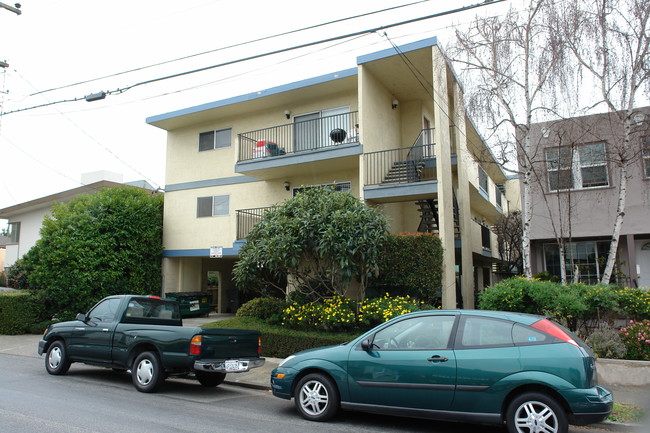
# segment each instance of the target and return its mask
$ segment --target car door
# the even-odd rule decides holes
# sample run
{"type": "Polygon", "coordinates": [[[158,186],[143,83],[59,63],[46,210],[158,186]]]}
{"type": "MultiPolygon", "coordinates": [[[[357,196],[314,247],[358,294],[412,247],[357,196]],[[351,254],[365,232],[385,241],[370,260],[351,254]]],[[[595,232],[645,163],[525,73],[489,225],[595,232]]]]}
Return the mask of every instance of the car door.
{"type": "Polygon", "coordinates": [[[495,411],[500,407],[503,390],[492,388],[495,383],[521,370],[519,350],[514,344],[512,336],[513,322],[497,318],[468,315],[463,315],[460,321],[457,336],[455,340],[455,350],[458,373],[457,389],[454,404],[454,409],[460,411],[495,411]]]}
{"type": "Polygon", "coordinates": [[[433,410],[444,410],[449,408],[454,397],[456,378],[456,361],[450,343],[457,316],[453,314],[439,314],[413,317],[394,322],[383,328],[370,337],[368,350],[363,350],[360,346],[351,350],[348,361],[349,387],[351,403],[433,410]]]}
{"type": "Polygon", "coordinates": [[[112,345],[112,337],[118,320],[117,315],[122,298],[106,298],[92,308],[92,310],[88,313],[84,322],[79,321],[77,326],[74,327],[71,334],[68,348],[71,358],[75,360],[108,363],[112,361],[111,351],[112,345]]]}

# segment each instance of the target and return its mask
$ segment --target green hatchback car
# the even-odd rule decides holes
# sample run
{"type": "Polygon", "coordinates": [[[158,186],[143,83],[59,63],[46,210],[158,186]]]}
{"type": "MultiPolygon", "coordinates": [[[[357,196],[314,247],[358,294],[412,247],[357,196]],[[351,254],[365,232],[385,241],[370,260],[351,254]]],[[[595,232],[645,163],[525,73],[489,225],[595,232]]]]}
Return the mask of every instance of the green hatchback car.
{"type": "Polygon", "coordinates": [[[294,398],[297,410],[306,420],[327,421],[341,409],[450,421],[489,424],[505,424],[510,432],[528,433],[539,432],[567,433],[569,424],[584,425],[601,421],[610,414],[613,402],[612,393],[597,385],[595,356],[587,345],[565,328],[545,317],[507,312],[468,310],[432,310],[405,314],[380,325],[348,343],[304,351],[288,357],[272,372],[271,381],[273,395],[287,399],[294,398]]]}

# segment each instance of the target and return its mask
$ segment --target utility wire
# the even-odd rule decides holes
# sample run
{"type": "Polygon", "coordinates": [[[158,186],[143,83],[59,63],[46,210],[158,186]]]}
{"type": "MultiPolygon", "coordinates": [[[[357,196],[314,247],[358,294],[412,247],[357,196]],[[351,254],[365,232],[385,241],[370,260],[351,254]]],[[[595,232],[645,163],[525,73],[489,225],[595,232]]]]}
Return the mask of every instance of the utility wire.
{"type": "MultiPolygon", "coordinates": [[[[440,17],[462,12],[493,4],[502,2],[507,0],[492,0],[494,1],[480,3],[461,7],[417,18],[407,20],[391,24],[328,38],[313,42],[297,45],[230,61],[152,79],[139,82],[133,85],[105,92],[106,95],[121,94],[133,88],[166,80],[180,77],[221,67],[240,63],[312,46],[343,39],[350,38],[361,35],[375,33],[391,28],[440,17]]],[[[78,101],[86,98],[80,97],[14,110],[8,112],[0,113],[0,116],[53,105],[61,103],[78,101]]]]}
{"type": "Polygon", "coordinates": [[[234,44],[173,59],[112,74],[94,78],[45,90],[30,94],[29,96],[33,96],[49,92],[63,89],[104,79],[114,77],[155,67],[200,56],[243,46],[300,32],[368,16],[418,4],[430,1],[431,0],[419,0],[413,2],[353,16],[334,20],[327,22],[288,31],[258,38],[252,40],[234,44]]]}

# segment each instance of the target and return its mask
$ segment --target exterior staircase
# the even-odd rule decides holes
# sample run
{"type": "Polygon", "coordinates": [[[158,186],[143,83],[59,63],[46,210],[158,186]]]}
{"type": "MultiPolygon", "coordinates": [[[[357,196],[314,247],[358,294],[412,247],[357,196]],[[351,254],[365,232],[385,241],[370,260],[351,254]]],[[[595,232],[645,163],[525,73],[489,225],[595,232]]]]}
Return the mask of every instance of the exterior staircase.
{"type": "Polygon", "coordinates": [[[395,161],[381,183],[382,185],[389,184],[401,184],[414,182],[418,182],[421,176],[422,170],[424,167],[424,162],[407,161],[395,161]]]}
{"type": "MultiPolygon", "coordinates": [[[[439,219],[438,202],[437,197],[433,199],[419,200],[416,203],[421,216],[421,221],[417,232],[435,233],[439,233],[439,219]]],[[[460,238],[460,228],[459,207],[455,192],[453,194],[454,235],[456,238],[460,238]]]]}

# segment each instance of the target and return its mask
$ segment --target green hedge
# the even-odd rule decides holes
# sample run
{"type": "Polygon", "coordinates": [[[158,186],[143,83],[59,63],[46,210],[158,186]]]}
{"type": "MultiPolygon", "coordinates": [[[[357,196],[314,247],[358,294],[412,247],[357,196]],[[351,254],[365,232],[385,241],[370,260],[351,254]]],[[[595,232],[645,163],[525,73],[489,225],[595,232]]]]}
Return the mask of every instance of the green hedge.
{"type": "Polygon", "coordinates": [[[44,317],[44,309],[41,303],[28,293],[24,291],[12,290],[0,292],[0,334],[5,334],[14,335],[32,332],[37,333],[41,332],[46,325],[43,323],[44,317]]]}
{"type": "Polygon", "coordinates": [[[250,317],[237,317],[237,318],[220,321],[205,325],[205,327],[247,329],[259,330],[261,332],[262,344],[262,356],[280,358],[285,358],[294,353],[304,350],[322,346],[337,345],[355,338],[360,334],[340,333],[325,333],[291,330],[278,326],[269,325],[262,320],[250,317]]]}

